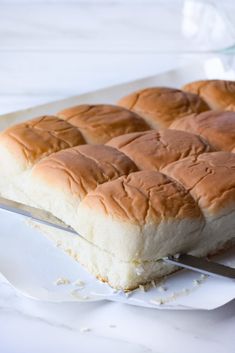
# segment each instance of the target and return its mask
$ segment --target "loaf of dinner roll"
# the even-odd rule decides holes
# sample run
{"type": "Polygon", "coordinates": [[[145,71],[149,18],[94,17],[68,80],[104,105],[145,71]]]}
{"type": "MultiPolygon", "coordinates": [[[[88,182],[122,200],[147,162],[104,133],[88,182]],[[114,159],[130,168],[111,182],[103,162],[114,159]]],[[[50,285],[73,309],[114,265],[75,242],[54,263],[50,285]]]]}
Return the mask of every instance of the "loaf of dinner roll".
{"type": "Polygon", "coordinates": [[[219,150],[230,151],[234,151],[235,147],[235,112],[222,112],[208,111],[210,112],[205,112],[198,115],[192,115],[178,120],[172,123],[170,127],[172,129],[187,131],[200,135],[206,139],[215,148],[219,150]]]}
{"type": "Polygon", "coordinates": [[[192,93],[197,94],[204,99],[204,101],[208,104],[211,109],[216,110],[222,110],[235,111],[235,82],[226,80],[201,80],[199,81],[192,82],[183,86],[182,90],[192,93]]]}
{"type": "MultiPolygon", "coordinates": [[[[0,134],[0,160],[1,164],[0,177],[0,191],[2,195],[17,201],[24,201],[30,204],[30,199],[26,198],[26,194],[20,184],[27,184],[27,171],[39,160],[55,152],[89,142],[94,143],[97,139],[105,142],[110,138],[125,132],[148,130],[150,128],[145,121],[134,113],[130,112],[123,108],[106,105],[88,106],[83,105],[66,110],[60,115],[64,119],[54,116],[44,116],[27,121],[13,126],[7,129],[0,134]],[[78,125],[79,120],[81,129],[74,125],[78,125]],[[72,119],[70,119],[72,112],[74,114],[72,119]],[[76,110],[76,117],[74,116],[76,110]],[[68,119],[66,120],[66,113],[68,119]]],[[[101,159],[106,157],[105,154],[101,159]]]]}
{"type": "Polygon", "coordinates": [[[235,155],[228,152],[201,153],[198,157],[189,157],[170,164],[162,170],[165,175],[158,172],[150,171],[137,172],[101,185],[87,195],[80,204],[78,210],[78,223],[76,228],[85,238],[123,261],[130,262],[132,265],[126,273],[112,272],[112,267],[99,267],[99,276],[116,288],[130,289],[163,275],[174,270],[161,262],[161,269],[158,268],[159,260],[168,254],[189,253],[198,256],[212,255],[235,244],[235,155]],[[137,264],[136,275],[133,269],[133,263],[137,264]],[[189,196],[194,199],[195,205],[189,196]]]}
{"type": "Polygon", "coordinates": [[[112,139],[106,144],[115,147],[124,153],[132,159],[140,170],[159,170],[170,163],[189,156],[196,156],[202,153],[213,151],[213,148],[204,139],[197,135],[188,132],[166,129],[162,129],[158,130],[155,130],[143,132],[126,134],[112,139]]]}
{"type": "Polygon", "coordinates": [[[87,193],[95,189],[98,185],[115,179],[123,175],[127,175],[138,170],[135,164],[124,154],[116,149],[109,146],[101,145],[83,145],[60,151],[51,155],[35,164],[28,174],[23,185],[25,192],[31,205],[33,205],[49,211],[73,227],[76,225],[77,213],[77,208],[81,200],[85,197],[87,193]]]}
{"type": "MultiPolygon", "coordinates": [[[[153,171],[134,172],[111,181],[102,183],[81,200],[68,207],[73,188],[68,188],[63,191],[69,198],[59,196],[57,201],[58,190],[55,185],[50,185],[50,189],[55,189],[55,195],[50,191],[49,201],[34,195],[38,202],[45,208],[74,228],[83,237],[77,237],[64,232],[47,229],[46,235],[58,246],[84,265],[90,272],[103,281],[107,282],[115,288],[129,290],[170,273],[177,269],[164,263],[161,259],[169,254],[184,253],[190,253],[197,256],[203,256],[213,254],[234,244],[235,203],[235,155],[228,152],[203,153],[197,157],[188,157],[168,165],[161,172],[153,171]],[[63,207],[57,206],[61,199],[63,207]],[[50,201],[53,195],[54,202],[50,201]]],[[[38,193],[43,194],[43,188],[32,173],[32,182],[39,187],[38,193]]],[[[44,173],[45,180],[48,173],[44,173]]]]}
{"type": "Polygon", "coordinates": [[[69,225],[82,234],[83,238],[77,237],[64,232],[51,229],[46,229],[48,237],[75,258],[80,260],[93,274],[117,288],[124,289],[130,289],[171,272],[176,268],[171,266],[163,265],[159,258],[168,252],[168,247],[172,248],[172,252],[189,251],[198,239],[200,232],[204,225],[204,221],[199,209],[189,194],[179,185],[162,174],[155,172],[149,172],[135,173],[138,169],[132,160],[116,148],[105,145],[83,145],[62,150],[40,159],[24,173],[24,179],[21,174],[11,189],[11,198],[49,211],[69,225]],[[91,190],[98,190],[98,184],[105,184],[107,192],[107,203],[111,201],[107,216],[103,218],[94,202],[95,212],[90,215],[83,211],[83,206],[79,210],[79,205],[88,193],[92,198],[91,190]],[[116,221],[115,209],[119,204],[124,223],[116,221]],[[84,228],[87,220],[87,216],[92,218],[87,224],[89,232],[84,228]],[[118,178],[124,175],[130,175],[128,180],[118,178]],[[174,234],[173,239],[170,230],[174,226],[174,234]],[[130,188],[130,195],[124,193],[130,188]],[[98,212],[97,221],[93,217],[98,212]],[[116,185],[110,182],[117,179],[116,185]],[[110,222],[109,211],[110,215],[114,222],[110,222]],[[144,273],[139,276],[139,271],[144,273]],[[163,245],[165,239],[166,248],[163,245]],[[158,246],[159,240],[162,245],[158,246]]]}
{"type": "MultiPolygon", "coordinates": [[[[85,143],[84,139],[79,130],[79,129],[64,121],[54,116],[42,116],[10,127],[0,133],[0,162],[1,166],[0,171],[0,193],[5,196],[15,199],[15,182],[20,184],[21,176],[35,164],[38,161],[44,157],[49,155],[54,152],[85,143]]],[[[20,194],[22,188],[18,189],[20,194]]]]}
{"type": "Polygon", "coordinates": [[[12,126],[0,133],[0,153],[1,173],[6,172],[6,177],[17,174],[29,168],[40,159],[54,152],[81,144],[86,143],[81,133],[77,128],[66,122],[54,116],[44,116],[12,126]]]}
{"type": "Polygon", "coordinates": [[[200,113],[209,110],[209,108],[205,101],[197,95],[189,92],[184,92],[178,89],[163,87],[153,87],[151,88],[147,88],[133,93],[119,100],[118,104],[123,107],[127,108],[143,117],[152,128],[167,127],[175,120],[193,113],[200,113]]]}
{"type": "Polygon", "coordinates": [[[214,152],[201,154],[197,157],[190,157],[170,164],[161,171],[177,181],[188,190],[200,208],[206,221],[201,240],[194,250],[194,255],[206,255],[216,253],[220,250],[225,248],[235,243],[235,154],[227,152],[214,152]]]}
{"type": "Polygon", "coordinates": [[[53,116],[43,116],[9,128],[0,134],[0,159],[1,163],[0,194],[4,196],[48,211],[76,230],[80,236],[43,225],[43,230],[48,238],[87,268],[90,273],[118,289],[129,290],[171,273],[177,268],[161,260],[166,256],[178,253],[187,253],[199,256],[214,254],[235,243],[235,153],[235,129],[235,112],[215,112],[196,94],[168,88],[149,88],[124,98],[119,103],[124,107],[117,107],[109,105],[82,105],[66,109],[53,116]]]}
{"type": "MultiPolygon", "coordinates": [[[[160,260],[169,253],[174,254],[180,252],[192,252],[199,240],[204,224],[204,219],[200,210],[190,194],[178,183],[161,173],[153,171],[142,171],[133,173],[102,184],[88,194],[73,211],[73,219],[70,219],[69,208],[64,208],[67,203],[64,197],[62,201],[63,213],[56,202],[51,202],[50,211],[73,227],[83,238],[65,234],[65,232],[48,229],[47,234],[50,239],[76,259],[79,259],[84,266],[97,277],[103,281],[107,282],[113,287],[119,289],[135,289],[138,285],[161,277],[173,271],[174,267],[165,264],[160,260]]],[[[71,191],[66,190],[67,196],[71,191]]],[[[39,186],[39,191],[43,190],[39,186]]]]}
{"type": "Polygon", "coordinates": [[[119,106],[99,104],[100,105],[80,105],[60,111],[57,115],[58,117],[67,121],[74,126],[78,127],[87,143],[92,144],[103,144],[112,138],[120,135],[132,132],[145,131],[150,129],[150,126],[139,116],[137,114],[119,106]]]}

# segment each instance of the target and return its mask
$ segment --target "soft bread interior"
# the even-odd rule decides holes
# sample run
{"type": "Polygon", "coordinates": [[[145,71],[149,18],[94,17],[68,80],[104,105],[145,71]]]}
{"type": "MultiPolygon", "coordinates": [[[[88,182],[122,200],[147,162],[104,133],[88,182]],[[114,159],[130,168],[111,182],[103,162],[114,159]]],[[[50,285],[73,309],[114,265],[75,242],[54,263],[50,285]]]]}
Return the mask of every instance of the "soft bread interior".
{"type": "Polygon", "coordinates": [[[166,264],[162,261],[144,261],[140,262],[134,261],[123,261],[108,252],[89,242],[84,238],[61,231],[35,222],[31,222],[31,226],[35,227],[41,231],[45,237],[61,250],[65,252],[75,260],[85,267],[89,272],[100,280],[109,283],[114,289],[131,290],[137,288],[140,284],[144,284],[154,280],[160,279],[165,276],[179,269],[175,266],[166,264]]]}

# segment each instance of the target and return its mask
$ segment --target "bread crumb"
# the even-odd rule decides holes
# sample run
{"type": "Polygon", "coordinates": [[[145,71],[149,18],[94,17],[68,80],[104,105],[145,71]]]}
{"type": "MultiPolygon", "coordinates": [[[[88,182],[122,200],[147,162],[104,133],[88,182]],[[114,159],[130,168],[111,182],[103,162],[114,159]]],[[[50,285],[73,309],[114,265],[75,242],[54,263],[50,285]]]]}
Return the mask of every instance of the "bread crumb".
{"type": "Polygon", "coordinates": [[[173,301],[177,299],[177,297],[176,293],[173,292],[168,298],[168,302],[173,301]]]}
{"type": "Polygon", "coordinates": [[[53,283],[58,286],[59,285],[67,285],[71,283],[69,279],[61,277],[62,278],[59,278],[53,283]]]}
{"type": "Polygon", "coordinates": [[[80,327],[80,332],[83,333],[90,332],[91,330],[91,328],[87,327],[82,327],[81,329],[80,327]]]}
{"type": "Polygon", "coordinates": [[[198,279],[194,279],[193,282],[193,286],[196,287],[200,285],[201,283],[202,282],[198,279]]]}
{"type": "Polygon", "coordinates": [[[128,298],[131,294],[133,292],[129,291],[125,291],[127,292],[124,292],[126,297],[128,298]]]}
{"type": "Polygon", "coordinates": [[[86,300],[90,299],[90,297],[86,295],[85,295],[81,297],[83,298],[82,299],[86,300]]]}
{"type": "Polygon", "coordinates": [[[201,274],[200,277],[200,279],[206,279],[208,276],[209,275],[201,274]]]}
{"type": "Polygon", "coordinates": [[[75,289],[73,290],[69,293],[72,293],[70,294],[79,299],[82,299],[82,297],[80,293],[79,294],[78,289],[75,289]]]}
{"type": "Polygon", "coordinates": [[[139,285],[138,289],[139,288],[143,293],[144,291],[145,293],[146,289],[144,285],[139,285]]]}
{"type": "Polygon", "coordinates": [[[136,273],[139,277],[144,271],[144,268],[141,266],[139,266],[135,268],[136,273]]]}
{"type": "Polygon", "coordinates": [[[71,294],[72,295],[76,298],[82,301],[82,300],[86,300],[90,299],[90,297],[86,295],[81,295],[80,290],[81,289],[77,288],[75,289],[70,292],[71,294]]]}
{"type": "Polygon", "coordinates": [[[85,282],[81,280],[77,280],[73,282],[73,286],[74,284],[75,286],[80,288],[81,289],[85,287],[85,282]]]}
{"type": "Polygon", "coordinates": [[[159,292],[163,292],[167,291],[167,288],[164,286],[158,286],[157,288],[159,292]]]}
{"type": "Polygon", "coordinates": [[[164,304],[164,300],[161,298],[153,298],[155,299],[151,299],[150,302],[151,304],[160,305],[164,304]]]}

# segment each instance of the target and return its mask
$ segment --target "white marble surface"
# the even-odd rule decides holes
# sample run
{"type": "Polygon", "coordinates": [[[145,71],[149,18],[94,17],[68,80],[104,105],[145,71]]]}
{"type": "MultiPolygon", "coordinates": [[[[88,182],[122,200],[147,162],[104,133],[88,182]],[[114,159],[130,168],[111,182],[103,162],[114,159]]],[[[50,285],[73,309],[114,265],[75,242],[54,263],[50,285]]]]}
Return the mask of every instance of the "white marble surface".
{"type": "MultiPolygon", "coordinates": [[[[61,1],[36,2],[0,1],[0,114],[63,97],[91,90],[96,88],[153,74],[174,66],[178,63],[189,62],[195,55],[158,54],[154,40],[157,26],[154,20],[154,14],[158,9],[158,1],[115,1],[105,1],[97,3],[93,0],[92,5],[76,1],[65,4],[61,1]]],[[[149,310],[110,302],[104,302],[89,304],[82,303],[56,304],[34,301],[21,296],[0,277],[0,353],[83,352],[132,352],[191,353],[195,352],[220,353],[233,353],[235,345],[234,331],[235,327],[235,301],[213,311],[202,311],[186,312],[149,310]],[[80,332],[87,327],[90,332],[80,332]]],[[[232,1],[225,1],[231,18],[235,11],[232,1]]],[[[199,54],[200,59],[206,54],[199,54]]]]}
{"type": "Polygon", "coordinates": [[[235,302],[213,311],[182,312],[178,311],[164,311],[152,310],[109,302],[102,302],[94,304],[77,303],[71,304],[54,304],[38,302],[19,296],[15,291],[1,280],[0,287],[0,350],[5,353],[58,352],[90,352],[94,351],[101,352],[125,352],[129,353],[160,352],[168,353],[197,352],[230,353],[234,352],[235,302]],[[89,332],[80,332],[84,328],[90,328],[89,332]]]}

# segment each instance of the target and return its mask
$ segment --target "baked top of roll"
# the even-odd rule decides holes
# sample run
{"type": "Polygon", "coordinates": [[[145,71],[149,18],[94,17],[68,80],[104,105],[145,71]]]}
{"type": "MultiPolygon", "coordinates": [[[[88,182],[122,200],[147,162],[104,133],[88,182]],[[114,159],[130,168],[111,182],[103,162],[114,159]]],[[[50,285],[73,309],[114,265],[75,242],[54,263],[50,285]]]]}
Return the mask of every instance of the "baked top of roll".
{"type": "Polygon", "coordinates": [[[213,151],[212,147],[199,136],[188,132],[166,129],[159,130],[155,130],[144,132],[127,134],[112,139],[106,144],[117,148],[132,159],[140,170],[159,170],[168,164],[188,156],[196,156],[202,153],[213,151]]]}
{"type": "Polygon", "coordinates": [[[31,183],[34,185],[45,185],[48,189],[48,195],[50,195],[50,190],[56,189],[65,194],[69,197],[73,196],[77,196],[81,199],[91,190],[95,189],[97,185],[117,178],[123,175],[128,174],[137,170],[137,168],[134,163],[125,155],[116,149],[109,146],[101,145],[83,145],[68,149],[55,153],[40,161],[32,168],[31,177],[31,183]]]}
{"type": "Polygon", "coordinates": [[[144,131],[149,130],[150,126],[138,115],[124,108],[112,105],[98,104],[100,105],[80,105],[60,111],[57,115],[71,124],[79,128],[83,135],[87,143],[94,144],[102,144],[114,137],[131,132],[144,131]]]}
{"type": "Polygon", "coordinates": [[[171,124],[170,128],[175,129],[187,131],[198,134],[204,137],[215,148],[220,150],[231,151],[235,148],[235,112],[222,112],[208,111],[210,112],[205,112],[198,115],[191,115],[176,121],[171,124]]]}
{"type": "Polygon", "coordinates": [[[137,91],[119,100],[118,104],[123,107],[135,112],[144,118],[153,128],[168,127],[174,120],[193,113],[198,113],[209,110],[208,105],[197,95],[188,92],[184,92],[178,89],[163,87],[153,87],[137,91]]]}
{"type": "Polygon", "coordinates": [[[181,220],[185,218],[195,218],[200,217],[200,211],[192,197],[186,191],[182,186],[165,175],[156,171],[141,171],[124,176],[108,183],[103,184],[99,186],[93,191],[89,193],[83,201],[82,206],[95,209],[96,213],[101,213],[121,221],[125,221],[142,226],[147,223],[156,223],[181,220]]]}
{"type": "Polygon", "coordinates": [[[26,169],[40,159],[54,152],[81,144],[86,143],[78,129],[67,122],[60,119],[54,116],[43,116],[12,126],[0,133],[0,148],[1,154],[0,159],[6,170],[18,171],[26,169]]]}
{"type": "Polygon", "coordinates": [[[183,86],[182,90],[196,94],[200,95],[207,103],[211,109],[216,110],[224,110],[235,111],[235,82],[226,80],[201,80],[199,81],[192,82],[183,86]]]}
{"type": "Polygon", "coordinates": [[[235,194],[235,154],[228,152],[224,152],[215,152],[202,154],[197,157],[189,157],[173,163],[165,167],[162,172],[181,183],[190,192],[201,208],[212,213],[217,213],[225,209],[229,209],[232,203],[234,210],[235,194]]]}

